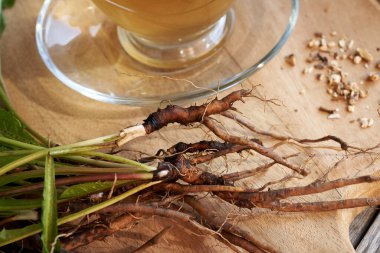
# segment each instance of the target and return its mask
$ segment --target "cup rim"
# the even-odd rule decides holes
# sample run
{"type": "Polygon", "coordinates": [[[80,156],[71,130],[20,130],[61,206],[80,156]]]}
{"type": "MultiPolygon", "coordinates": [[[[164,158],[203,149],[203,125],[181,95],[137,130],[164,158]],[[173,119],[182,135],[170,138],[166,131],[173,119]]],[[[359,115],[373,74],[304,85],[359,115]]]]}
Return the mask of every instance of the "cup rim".
{"type": "Polygon", "coordinates": [[[241,83],[246,79],[259,70],[275,56],[283,46],[289,37],[295,26],[299,12],[299,0],[291,0],[292,8],[288,23],[283,33],[275,45],[257,62],[248,68],[238,73],[218,82],[217,86],[215,87],[204,89],[198,89],[186,92],[186,94],[179,94],[167,96],[148,98],[124,97],[106,94],[84,86],[79,83],[74,81],[66,76],[54,63],[44,42],[44,28],[45,20],[48,15],[49,7],[53,0],[45,0],[38,15],[35,30],[37,49],[45,65],[62,83],[81,94],[87,97],[103,102],[115,104],[123,104],[135,106],[148,106],[157,105],[164,101],[169,101],[172,103],[184,103],[207,97],[215,94],[215,92],[221,92],[233,87],[241,83]]]}

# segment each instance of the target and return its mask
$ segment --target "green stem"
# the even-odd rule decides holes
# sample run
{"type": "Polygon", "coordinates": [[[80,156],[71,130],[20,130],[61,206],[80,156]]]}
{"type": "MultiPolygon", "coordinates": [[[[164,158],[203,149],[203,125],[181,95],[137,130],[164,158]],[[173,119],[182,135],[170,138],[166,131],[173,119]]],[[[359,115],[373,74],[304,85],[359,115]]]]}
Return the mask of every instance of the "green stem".
{"type": "MultiPolygon", "coordinates": [[[[92,159],[90,158],[79,156],[61,156],[60,159],[68,161],[77,163],[81,165],[88,165],[97,167],[112,168],[125,168],[129,166],[126,164],[110,162],[92,159]]],[[[131,168],[133,168],[132,165],[131,168]]]]}
{"type": "Polygon", "coordinates": [[[39,150],[44,149],[46,148],[35,145],[26,143],[19,141],[4,137],[5,136],[0,136],[0,143],[2,143],[6,145],[7,146],[12,147],[16,147],[24,149],[39,150]]]}
{"type": "Polygon", "coordinates": [[[5,89],[3,83],[4,83],[0,72],[0,99],[3,103],[6,110],[7,109],[9,111],[14,112],[14,111],[11,105],[7,95],[6,94],[5,89]]]}
{"type": "Polygon", "coordinates": [[[88,152],[83,152],[82,155],[92,156],[104,159],[105,160],[113,162],[127,164],[135,167],[140,168],[148,172],[154,171],[158,168],[151,166],[147,165],[142,163],[119,156],[102,153],[98,152],[90,151],[88,152]]]}
{"type": "Polygon", "coordinates": [[[25,155],[30,154],[35,152],[35,150],[7,150],[5,151],[1,151],[0,153],[0,157],[17,156],[25,155]]]}
{"type": "Polygon", "coordinates": [[[41,201],[40,199],[9,199],[11,198],[1,199],[0,197],[0,210],[1,212],[8,211],[17,211],[21,210],[34,209],[40,207],[42,202],[41,201]]]}
{"type": "Polygon", "coordinates": [[[113,142],[119,139],[119,133],[115,133],[110,135],[99,137],[89,140],[87,140],[71,144],[65,145],[60,146],[63,148],[79,147],[97,145],[104,144],[113,142]]]}
{"type": "Polygon", "coordinates": [[[57,196],[55,184],[55,177],[54,162],[53,157],[47,154],[45,165],[45,171],[43,187],[43,196],[42,207],[41,222],[43,229],[41,237],[43,248],[43,253],[50,253],[52,245],[58,232],[57,225],[57,196]]]}
{"type": "MultiPolygon", "coordinates": [[[[108,173],[106,174],[86,175],[60,178],[55,181],[55,186],[71,185],[75,184],[88,182],[107,181],[114,181],[115,177],[119,180],[136,180],[134,181],[143,180],[149,180],[153,178],[153,173],[124,173],[122,174],[108,173]]],[[[44,188],[44,184],[43,182],[37,183],[15,187],[7,188],[6,190],[0,191],[0,197],[9,196],[13,196],[42,189],[44,188]]]]}
{"type": "Polygon", "coordinates": [[[50,155],[55,156],[60,156],[70,154],[81,153],[89,151],[98,150],[104,148],[104,146],[90,146],[78,147],[74,147],[60,146],[62,147],[58,147],[50,148],[49,150],[50,155]]]}
{"type": "MultiPolygon", "coordinates": [[[[143,171],[137,169],[131,168],[99,168],[77,167],[66,167],[62,168],[55,168],[55,175],[82,175],[86,174],[117,173],[138,173],[143,171]]],[[[27,179],[35,178],[39,178],[43,177],[44,173],[44,169],[35,169],[37,170],[26,171],[5,175],[0,177],[0,186],[2,186],[14,182],[27,179]]]]}
{"type": "Polygon", "coordinates": [[[41,158],[46,156],[47,155],[49,151],[48,149],[43,149],[45,150],[36,151],[36,152],[21,158],[10,163],[0,168],[0,176],[22,165],[26,164],[30,162],[41,158]]]}

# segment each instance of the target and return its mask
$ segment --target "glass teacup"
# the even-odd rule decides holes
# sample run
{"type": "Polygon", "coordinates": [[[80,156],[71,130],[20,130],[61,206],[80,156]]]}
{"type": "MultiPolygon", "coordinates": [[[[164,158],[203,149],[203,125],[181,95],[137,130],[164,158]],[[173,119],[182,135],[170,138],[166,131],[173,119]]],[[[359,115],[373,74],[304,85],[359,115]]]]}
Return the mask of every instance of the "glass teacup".
{"type": "Polygon", "coordinates": [[[231,29],[233,21],[233,14],[230,8],[234,0],[92,0],[102,11],[118,25],[118,36],[122,46],[127,53],[133,58],[139,62],[152,67],[164,69],[176,69],[188,67],[196,63],[213,55],[222,44],[225,38],[231,29]]]}

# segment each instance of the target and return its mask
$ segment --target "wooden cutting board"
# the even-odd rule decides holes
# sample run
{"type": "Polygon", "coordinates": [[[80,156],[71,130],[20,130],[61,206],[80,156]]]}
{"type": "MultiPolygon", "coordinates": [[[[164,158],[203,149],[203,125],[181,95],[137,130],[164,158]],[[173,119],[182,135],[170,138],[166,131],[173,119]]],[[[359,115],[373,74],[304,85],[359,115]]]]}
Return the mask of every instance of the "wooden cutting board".
{"type": "MultiPolygon", "coordinates": [[[[367,147],[377,144],[380,140],[380,116],[377,111],[380,107],[380,82],[368,84],[369,96],[358,104],[353,114],[346,113],[344,103],[331,102],[324,85],[316,81],[312,75],[301,75],[307,54],[305,43],[316,31],[328,34],[332,31],[337,31],[338,35],[354,39],[355,44],[367,49],[371,52],[376,60],[380,60],[380,4],[374,0],[337,0],[333,1],[323,0],[316,1],[306,0],[300,2],[300,14],[296,28],[286,45],[272,61],[244,84],[249,87],[254,84],[263,84],[254,91],[263,97],[280,99],[284,105],[279,107],[250,98],[245,104],[239,104],[239,110],[260,128],[300,137],[314,138],[332,134],[339,136],[353,145],[367,147]],[[322,105],[331,108],[340,107],[342,118],[337,120],[329,120],[317,108],[322,105]],[[360,117],[370,117],[374,119],[374,126],[367,129],[361,129],[357,122],[349,123],[360,117]],[[296,55],[297,64],[293,69],[284,63],[284,57],[292,53],[296,55]]],[[[37,52],[34,35],[34,28],[41,1],[19,0],[13,9],[6,12],[8,27],[2,39],[2,69],[7,91],[17,112],[29,124],[39,132],[58,142],[69,143],[115,132],[128,125],[139,123],[153,108],[142,108],[105,104],[88,99],[65,87],[47,70],[37,52]]],[[[211,211],[225,216],[234,217],[231,221],[250,233],[255,237],[272,245],[281,252],[354,252],[348,236],[349,224],[361,209],[356,209],[319,213],[281,213],[259,210],[241,210],[210,197],[202,200],[211,211]]],[[[162,241],[149,252],[230,252],[229,248],[212,238],[198,235],[182,225],[169,220],[154,217],[140,222],[134,228],[121,231],[103,242],[95,242],[79,250],[79,252],[123,252],[136,248],[168,224],[174,225],[162,241]]],[[[186,129],[172,126],[150,136],[130,143],[127,148],[153,153],[160,148],[165,148],[179,141],[191,142],[205,137],[204,131],[197,129],[186,129]]],[[[304,185],[323,175],[340,157],[324,151],[312,150],[316,155],[304,166],[312,173],[304,179],[294,179],[287,183],[279,186],[304,185]]],[[[328,179],[379,172],[378,162],[371,163],[371,156],[362,156],[349,159],[331,172],[328,179]]],[[[380,196],[380,184],[376,183],[344,188],[316,196],[297,198],[298,201],[309,201],[325,199],[333,200],[347,197],[380,196]]],[[[231,156],[227,167],[223,160],[213,162],[210,167],[215,172],[249,169],[263,161],[257,154],[254,158],[231,156]]],[[[289,172],[285,169],[277,167],[258,179],[252,179],[243,182],[246,186],[255,187],[289,172]]],[[[222,120],[226,127],[230,127],[242,134],[247,134],[230,121],[222,120]]],[[[363,66],[362,73],[367,73],[363,66]]]]}

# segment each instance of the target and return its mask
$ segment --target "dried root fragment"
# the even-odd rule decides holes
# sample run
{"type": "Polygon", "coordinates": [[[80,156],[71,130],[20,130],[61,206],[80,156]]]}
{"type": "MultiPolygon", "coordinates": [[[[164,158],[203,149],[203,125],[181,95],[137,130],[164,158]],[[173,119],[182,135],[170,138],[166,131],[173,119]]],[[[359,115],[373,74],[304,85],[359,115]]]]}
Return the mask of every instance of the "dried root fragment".
{"type": "Polygon", "coordinates": [[[360,125],[360,127],[366,129],[364,128],[368,128],[372,126],[373,126],[374,122],[373,118],[369,118],[363,117],[364,118],[359,118],[358,121],[360,125]]]}
{"type": "Polygon", "coordinates": [[[378,80],[379,80],[379,75],[376,73],[370,73],[368,76],[367,80],[370,81],[374,82],[378,80]]]}
{"type": "Polygon", "coordinates": [[[290,66],[294,67],[296,64],[296,60],[294,54],[289,54],[291,55],[287,55],[285,58],[285,62],[290,66]]]}
{"type": "Polygon", "coordinates": [[[358,55],[364,60],[367,62],[369,62],[373,61],[373,57],[367,50],[359,48],[356,49],[358,55]]]}

